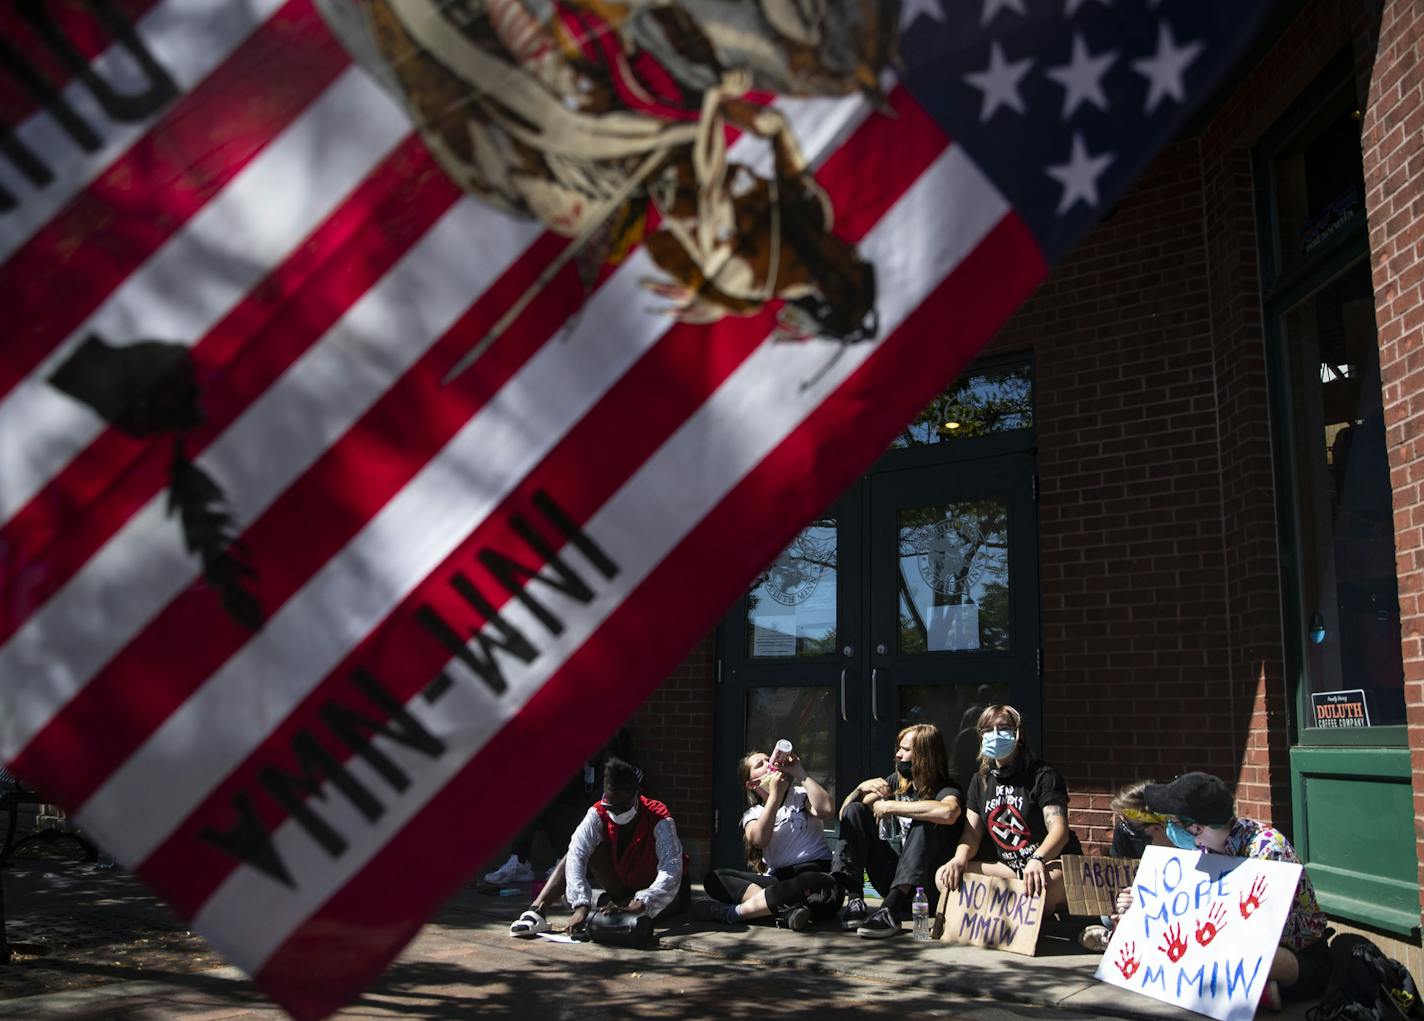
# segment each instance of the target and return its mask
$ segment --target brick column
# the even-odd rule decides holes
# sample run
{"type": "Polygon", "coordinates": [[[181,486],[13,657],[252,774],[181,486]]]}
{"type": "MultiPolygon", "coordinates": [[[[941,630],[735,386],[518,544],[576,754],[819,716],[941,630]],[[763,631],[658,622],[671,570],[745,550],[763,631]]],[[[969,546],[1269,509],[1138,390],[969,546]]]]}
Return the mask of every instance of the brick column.
{"type": "Polygon", "coordinates": [[[628,722],[636,762],[648,771],[648,794],[666,802],[673,814],[686,851],[691,855],[693,880],[699,880],[710,863],[713,798],[713,736],[715,689],[715,641],[711,634],[694,647],[682,664],[653,692],[628,722]]]}
{"type": "MultiPolygon", "coordinates": [[[[1416,855],[1424,863],[1424,438],[1424,224],[1424,61],[1424,8],[1415,0],[1385,0],[1364,125],[1364,166],[1385,415],[1394,502],[1397,567],[1402,622],[1405,687],[1415,811],[1416,855]]],[[[1424,866],[1420,867],[1419,880],[1424,890],[1424,866]]]]}

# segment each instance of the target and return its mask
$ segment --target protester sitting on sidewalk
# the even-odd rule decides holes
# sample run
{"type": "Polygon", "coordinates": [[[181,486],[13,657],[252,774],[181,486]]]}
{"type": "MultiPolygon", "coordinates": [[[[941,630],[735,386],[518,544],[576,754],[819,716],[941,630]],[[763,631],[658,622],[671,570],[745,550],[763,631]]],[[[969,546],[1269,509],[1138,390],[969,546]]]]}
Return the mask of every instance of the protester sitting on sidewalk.
{"type": "Polygon", "coordinates": [[[685,858],[674,820],[665,805],[640,794],[638,770],[621,760],[610,759],[605,766],[603,798],[591,806],[571,839],[565,858],[529,908],[511,925],[511,935],[527,938],[549,929],[544,907],[564,894],[573,912],[567,929],[581,929],[593,906],[589,875],[611,898],[604,908],[636,914],[646,913],[656,921],[685,910],[691,898],[685,858]]]}
{"type": "MultiPolygon", "coordinates": [[[[570,780],[550,804],[519,833],[511,844],[509,858],[498,868],[484,875],[485,883],[501,888],[531,882],[535,876],[530,854],[537,836],[543,833],[555,855],[562,855],[574,831],[585,815],[590,804],[602,789],[604,765],[611,758],[630,761],[632,742],[626,730],[621,728],[570,780]]],[[[554,879],[552,869],[545,881],[554,879]]]]}
{"type": "Polygon", "coordinates": [[[1067,904],[1060,855],[1083,853],[1077,837],[1067,826],[1068,791],[1062,776],[1054,767],[1034,756],[1019,710],[1005,704],[986,707],[977,724],[981,742],[979,767],[968,789],[964,835],[953,857],[938,870],[935,881],[939,890],[957,891],[966,871],[1022,880],[1029,895],[1043,895],[1045,915],[1067,904]],[[991,847],[989,854],[980,855],[983,838],[987,832],[991,847]]]}
{"type": "MultiPolygon", "coordinates": [[[[1235,815],[1234,798],[1223,780],[1203,772],[1188,772],[1168,784],[1149,785],[1144,793],[1148,810],[1169,817],[1165,828],[1171,843],[1184,850],[1201,850],[1234,857],[1299,863],[1298,855],[1286,837],[1267,824],[1235,815]]],[[[1270,971],[1261,1003],[1278,1010],[1282,1001],[1315,999],[1324,992],[1332,973],[1325,914],[1321,911],[1309,875],[1303,869],[1270,971]]],[[[1132,901],[1131,887],[1119,892],[1118,913],[1126,912],[1132,901]]]]}
{"type": "Polygon", "coordinates": [[[1153,812],[1146,806],[1145,793],[1147,787],[1156,784],[1152,779],[1136,780],[1122,787],[1109,804],[1116,818],[1110,852],[1113,857],[1140,859],[1146,847],[1152,845],[1168,847],[1174,846],[1166,834],[1167,816],[1153,812]]]}
{"type": "Polygon", "coordinates": [[[739,762],[738,775],[749,804],[741,819],[750,870],[716,869],[704,878],[704,888],[712,900],[696,902],[698,913],[710,920],[731,924],[775,915],[779,924],[796,931],[803,931],[811,922],[835,917],[842,903],[841,885],[830,875],[831,853],[824,834],[824,822],[835,810],[829,792],[807,773],[798,756],[790,753],[778,769],[772,768],[768,754],[754,751],[739,762]]]}
{"type": "MultiPolygon", "coordinates": [[[[1167,817],[1147,810],[1144,789],[1156,781],[1146,779],[1134,781],[1120,788],[1110,805],[1114,815],[1114,829],[1110,852],[1112,857],[1140,859],[1146,846],[1152,845],[1172,847],[1165,831],[1167,817]]],[[[1109,942],[1113,925],[1112,920],[1104,915],[1102,924],[1087,925],[1077,936],[1078,943],[1086,949],[1097,952],[1104,950],[1109,942]]]]}
{"type": "Polygon", "coordinates": [[[950,777],[945,746],[940,730],[933,724],[915,724],[904,729],[898,734],[894,773],[862,782],[847,795],[840,808],[841,833],[844,840],[834,871],[849,897],[842,921],[843,929],[855,928],[861,937],[878,938],[898,935],[902,921],[910,917],[911,899],[916,887],[930,888],[936,869],[956,845],[961,829],[961,790],[950,777]],[[868,914],[863,898],[862,871],[869,873],[871,884],[884,898],[880,909],[868,914]]]}

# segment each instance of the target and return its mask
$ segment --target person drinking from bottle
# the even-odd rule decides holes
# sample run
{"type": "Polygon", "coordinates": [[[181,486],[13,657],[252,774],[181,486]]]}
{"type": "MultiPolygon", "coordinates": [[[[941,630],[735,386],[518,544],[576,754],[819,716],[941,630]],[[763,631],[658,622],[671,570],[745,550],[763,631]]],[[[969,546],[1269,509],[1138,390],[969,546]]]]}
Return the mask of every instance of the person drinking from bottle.
{"type": "Polygon", "coordinates": [[[966,822],[962,838],[952,858],[939,869],[934,880],[939,891],[957,891],[966,872],[1022,880],[1029,896],[1043,895],[1045,914],[1067,905],[1060,855],[1082,853],[1081,845],[1067,823],[1068,790],[1059,771],[1033,754],[1019,711],[1008,705],[991,705],[981,713],[976,727],[980,737],[979,767],[970,783],[966,803],[966,822]],[[987,849],[982,848],[986,834],[990,841],[987,849]]]}
{"type": "Polygon", "coordinates": [[[550,929],[544,908],[563,894],[573,911],[568,931],[581,929],[593,908],[589,876],[607,893],[610,899],[604,910],[647,915],[658,921],[686,909],[690,898],[685,856],[673,818],[665,805],[640,794],[639,772],[627,762],[611,758],[604,766],[603,797],[588,809],[571,839],[564,859],[529,908],[511,925],[511,935],[527,938],[550,929]]]}
{"type": "Polygon", "coordinates": [[[712,900],[697,902],[695,910],[709,920],[731,924],[774,916],[778,924],[800,932],[812,922],[835,917],[842,903],[842,888],[830,874],[831,854],[824,832],[824,822],[835,809],[830,794],[807,771],[788,745],[777,764],[764,752],[749,753],[738,763],[738,774],[748,805],[741,819],[750,870],[715,869],[704,878],[704,888],[712,900]]]}
{"type": "Polygon", "coordinates": [[[868,779],[850,791],[840,808],[841,833],[845,841],[834,871],[847,892],[848,899],[841,926],[868,938],[891,937],[901,933],[901,923],[911,917],[911,898],[917,886],[929,888],[937,867],[955,847],[961,828],[961,789],[951,780],[943,736],[934,724],[917,724],[905,728],[898,734],[893,774],[868,779]],[[883,899],[881,907],[870,914],[863,900],[863,870],[883,899]]]}

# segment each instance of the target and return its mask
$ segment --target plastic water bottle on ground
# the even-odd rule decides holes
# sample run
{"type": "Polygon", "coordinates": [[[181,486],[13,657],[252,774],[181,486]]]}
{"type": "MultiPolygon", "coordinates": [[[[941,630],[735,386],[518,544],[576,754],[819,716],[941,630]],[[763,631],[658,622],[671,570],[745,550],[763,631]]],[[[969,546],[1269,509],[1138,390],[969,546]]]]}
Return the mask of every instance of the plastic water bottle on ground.
{"type": "Polygon", "coordinates": [[[923,887],[916,887],[916,891],[912,901],[913,935],[915,940],[927,941],[931,939],[931,923],[928,900],[923,887]]]}

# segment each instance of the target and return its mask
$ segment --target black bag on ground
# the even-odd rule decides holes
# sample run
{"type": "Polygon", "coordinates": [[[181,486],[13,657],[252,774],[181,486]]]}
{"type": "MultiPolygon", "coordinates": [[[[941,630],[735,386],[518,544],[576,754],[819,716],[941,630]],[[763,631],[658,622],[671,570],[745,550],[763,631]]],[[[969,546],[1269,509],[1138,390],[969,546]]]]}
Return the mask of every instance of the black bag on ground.
{"type": "Polygon", "coordinates": [[[593,912],[586,921],[591,939],[598,943],[640,949],[649,947],[653,940],[653,923],[646,913],[610,912],[593,912]]]}
{"type": "Polygon", "coordinates": [[[1335,938],[1331,945],[1334,967],[1333,988],[1318,1004],[1307,1012],[1307,1021],[1403,1021],[1407,1018],[1424,1018],[1424,1006],[1420,1005],[1419,991],[1406,968],[1398,960],[1387,958],[1373,942],[1362,936],[1347,934],[1335,938]]]}

